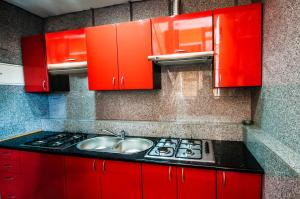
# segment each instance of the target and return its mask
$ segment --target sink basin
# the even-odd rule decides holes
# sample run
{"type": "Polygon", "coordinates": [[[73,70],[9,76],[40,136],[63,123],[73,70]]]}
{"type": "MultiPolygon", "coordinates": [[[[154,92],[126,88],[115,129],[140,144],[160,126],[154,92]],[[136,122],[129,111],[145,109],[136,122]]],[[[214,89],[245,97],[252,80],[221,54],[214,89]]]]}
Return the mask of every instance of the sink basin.
{"type": "Polygon", "coordinates": [[[118,153],[129,154],[136,153],[147,150],[148,149],[153,146],[153,142],[151,140],[139,138],[128,138],[123,141],[118,143],[118,144],[113,147],[113,150],[118,153]]]}
{"type": "Polygon", "coordinates": [[[76,147],[81,150],[93,151],[104,152],[114,153],[127,154],[132,154],[144,151],[152,147],[154,143],[150,140],[142,138],[127,138],[123,140],[123,139],[117,137],[105,136],[100,136],[102,137],[97,137],[85,140],[77,144],[76,147]]]}
{"type": "Polygon", "coordinates": [[[83,141],[78,143],[76,147],[81,150],[101,150],[109,148],[111,148],[120,142],[123,139],[116,137],[107,136],[103,136],[101,137],[97,137],[89,139],[83,141]]]}

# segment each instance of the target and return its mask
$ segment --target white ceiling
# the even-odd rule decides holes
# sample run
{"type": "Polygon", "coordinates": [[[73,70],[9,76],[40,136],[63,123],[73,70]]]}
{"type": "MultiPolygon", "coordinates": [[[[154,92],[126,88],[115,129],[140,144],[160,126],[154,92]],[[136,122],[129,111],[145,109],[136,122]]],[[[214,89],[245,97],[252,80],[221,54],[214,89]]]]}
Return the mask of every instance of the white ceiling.
{"type": "MultiPolygon", "coordinates": [[[[97,8],[109,6],[124,3],[130,1],[128,0],[4,0],[9,3],[17,6],[37,15],[43,17],[47,17],[52,16],[69,13],[79,11],[86,10],[92,8],[97,8]]],[[[133,1],[140,1],[138,0],[130,0],[133,1]]]]}

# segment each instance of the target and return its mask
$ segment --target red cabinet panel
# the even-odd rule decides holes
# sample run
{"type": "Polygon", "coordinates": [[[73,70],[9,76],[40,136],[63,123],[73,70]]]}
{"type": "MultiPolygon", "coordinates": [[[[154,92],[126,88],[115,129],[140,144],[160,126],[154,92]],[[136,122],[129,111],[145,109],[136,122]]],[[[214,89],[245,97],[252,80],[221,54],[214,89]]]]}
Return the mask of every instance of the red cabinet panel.
{"type": "Polygon", "coordinates": [[[238,173],[240,172],[218,171],[217,174],[217,185],[218,199],[260,199],[261,197],[261,193],[262,177],[260,174],[238,173]]]}
{"type": "Polygon", "coordinates": [[[205,12],[199,12],[190,14],[186,14],[169,17],[165,17],[152,19],[152,38],[153,54],[156,55],[169,54],[187,52],[197,52],[212,51],[213,47],[213,38],[212,15],[212,11],[205,12]]]}
{"type": "Polygon", "coordinates": [[[100,192],[101,188],[100,179],[101,172],[99,169],[100,160],[89,159],[76,157],[65,157],[65,174],[66,176],[65,199],[82,199],[86,198],[91,199],[98,199],[101,197],[100,192]]]}
{"type": "Polygon", "coordinates": [[[24,37],[21,39],[22,53],[24,71],[25,91],[28,92],[49,92],[49,88],[48,71],[46,63],[45,46],[45,39],[43,35],[35,35],[37,36],[24,37]]]}
{"type": "Polygon", "coordinates": [[[117,24],[117,34],[118,52],[119,74],[119,81],[120,89],[126,90],[133,89],[153,89],[153,75],[152,62],[148,60],[148,56],[151,55],[151,29],[150,20],[141,20],[137,21],[117,24]]]}
{"type": "Polygon", "coordinates": [[[116,29],[116,25],[107,25],[103,26],[100,26],[88,28],[86,30],[87,50],[88,74],[89,90],[112,90],[119,89],[118,65],[117,48],[116,29]]]}
{"type": "Polygon", "coordinates": [[[25,191],[26,190],[23,198],[46,199],[54,199],[52,198],[60,199],[64,199],[64,157],[62,156],[51,155],[40,153],[23,152],[20,153],[22,169],[22,177],[24,181],[23,187],[25,191]]]}
{"type": "Polygon", "coordinates": [[[26,194],[26,189],[24,185],[24,180],[22,176],[17,174],[12,174],[7,173],[3,174],[0,174],[0,198],[3,199],[15,199],[13,198],[20,199],[26,199],[25,192],[26,194]]]}
{"type": "Polygon", "coordinates": [[[177,178],[176,167],[172,166],[153,165],[149,164],[143,164],[142,166],[143,192],[143,199],[151,199],[155,198],[160,199],[177,199],[177,178]]]}
{"type": "Polygon", "coordinates": [[[85,30],[83,29],[77,29],[79,30],[74,30],[64,31],[60,32],[46,33],[47,58],[47,63],[50,64],[54,64],[68,62],[77,62],[86,61],[86,51],[85,30]]]}
{"type": "Polygon", "coordinates": [[[231,8],[218,9],[214,11],[214,49],[215,53],[214,62],[214,87],[230,87],[253,86],[261,86],[262,83],[261,78],[261,53],[262,44],[261,46],[262,23],[262,8],[260,3],[256,4],[253,4],[242,6],[231,7],[231,8]]]}
{"type": "Polygon", "coordinates": [[[114,161],[110,161],[104,160],[102,166],[102,199],[142,199],[142,194],[141,163],[133,163],[114,161]]]}
{"type": "Polygon", "coordinates": [[[210,170],[198,169],[188,168],[178,167],[177,170],[178,192],[178,199],[215,199],[216,197],[216,171],[214,170],[210,170]]]}

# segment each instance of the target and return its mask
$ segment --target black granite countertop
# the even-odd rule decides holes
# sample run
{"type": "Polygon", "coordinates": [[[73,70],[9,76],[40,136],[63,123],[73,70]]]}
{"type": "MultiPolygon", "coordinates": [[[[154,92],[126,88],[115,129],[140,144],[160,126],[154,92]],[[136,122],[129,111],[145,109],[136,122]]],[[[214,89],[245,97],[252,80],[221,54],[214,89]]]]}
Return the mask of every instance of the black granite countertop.
{"type": "MultiPolygon", "coordinates": [[[[149,163],[193,167],[215,169],[236,171],[243,172],[260,173],[264,173],[262,168],[246,147],[243,142],[231,141],[217,141],[213,140],[214,151],[215,155],[215,163],[202,163],[174,160],[149,159],[144,157],[148,150],[147,151],[129,155],[123,154],[101,152],[85,151],[77,149],[75,145],[65,149],[50,149],[26,146],[22,146],[22,144],[36,138],[42,137],[49,134],[55,134],[52,132],[41,131],[37,133],[26,135],[19,137],[7,140],[0,142],[0,148],[6,148],[26,151],[30,151],[63,155],[71,156],[86,157],[112,160],[127,161],[149,163]]],[[[144,137],[151,140],[154,142],[158,142],[159,138],[149,137],[144,137]]],[[[88,134],[88,138],[99,136],[95,134],[88,134]]]]}

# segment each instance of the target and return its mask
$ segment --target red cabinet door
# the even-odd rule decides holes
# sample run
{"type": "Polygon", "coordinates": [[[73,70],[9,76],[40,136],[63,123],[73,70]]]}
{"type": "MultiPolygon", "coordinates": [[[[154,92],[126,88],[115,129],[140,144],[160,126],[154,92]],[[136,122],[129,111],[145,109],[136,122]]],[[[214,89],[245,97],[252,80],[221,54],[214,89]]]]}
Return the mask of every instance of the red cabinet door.
{"type": "Polygon", "coordinates": [[[261,61],[262,47],[261,43],[262,25],[262,10],[261,3],[239,6],[228,8],[214,10],[214,49],[215,53],[214,62],[214,87],[231,87],[254,86],[261,86],[262,81],[261,78],[261,61]]]}
{"type": "Polygon", "coordinates": [[[99,169],[100,160],[89,159],[85,158],[73,157],[65,157],[65,179],[66,177],[65,184],[65,199],[86,199],[84,198],[93,199],[100,199],[101,195],[100,194],[100,187],[101,189],[100,181],[100,177],[101,172],[99,169]]]}
{"type": "Polygon", "coordinates": [[[120,89],[124,90],[137,89],[153,89],[153,73],[152,62],[148,60],[148,56],[151,55],[151,29],[150,20],[141,20],[137,21],[117,24],[117,32],[118,52],[119,74],[119,81],[120,89]]]}
{"type": "Polygon", "coordinates": [[[102,195],[102,199],[142,199],[142,188],[141,167],[141,163],[130,163],[126,162],[112,161],[104,160],[102,164],[102,187],[101,191],[102,195]]]}
{"type": "Polygon", "coordinates": [[[107,25],[103,26],[100,26],[88,28],[86,30],[87,51],[88,73],[88,81],[90,90],[112,90],[119,89],[118,62],[117,48],[116,29],[116,25],[107,25]]]}
{"type": "Polygon", "coordinates": [[[64,156],[50,155],[41,153],[21,152],[20,155],[22,168],[23,188],[26,190],[23,198],[46,199],[54,199],[52,198],[60,199],[64,198],[64,156]]]}
{"type": "Polygon", "coordinates": [[[48,71],[46,63],[45,46],[45,39],[43,35],[35,35],[37,36],[23,37],[21,40],[22,51],[22,55],[24,70],[25,91],[28,92],[49,92],[49,86],[48,71]]]}
{"type": "Polygon", "coordinates": [[[153,165],[151,164],[144,164],[142,165],[143,193],[143,199],[151,199],[155,198],[160,199],[177,199],[177,182],[176,167],[172,166],[153,165]]]}
{"type": "Polygon", "coordinates": [[[153,54],[156,55],[169,54],[178,53],[199,52],[212,51],[213,47],[213,38],[212,11],[205,12],[199,12],[188,14],[179,15],[171,17],[164,17],[160,18],[152,19],[152,38],[153,54]]]}
{"type": "Polygon", "coordinates": [[[178,192],[178,199],[216,199],[216,171],[214,170],[195,169],[191,168],[178,167],[177,170],[178,192]]]}
{"type": "Polygon", "coordinates": [[[49,64],[53,64],[69,62],[79,62],[86,61],[86,41],[85,30],[83,29],[77,29],[79,30],[74,30],[64,31],[60,32],[46,33],[47,58],[47,63],[49,64]]]}
{"type": "Polygon", "coordinates": [[[260,199],[261,197],[261,190],[262,182],[261,180],[262,178],[260,174],[252,174],[235,172],[219,171],[217,173],[217,191],[218,199],[260,199]]]}

